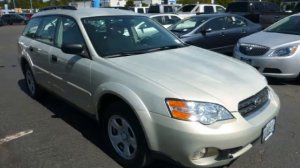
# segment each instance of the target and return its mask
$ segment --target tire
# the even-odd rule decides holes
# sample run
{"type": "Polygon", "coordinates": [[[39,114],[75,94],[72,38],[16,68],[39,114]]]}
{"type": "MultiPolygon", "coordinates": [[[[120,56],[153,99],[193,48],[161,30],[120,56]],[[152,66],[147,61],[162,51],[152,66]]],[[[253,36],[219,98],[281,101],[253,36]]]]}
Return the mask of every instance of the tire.
{"type": "Polygon", "coordinates": [[[149,152],[143,131],[141,126],[133,111],[123,102],[116,102],[109,105],[105,110],[103,123],[105,142],[109,148],[110,152],[115,160],[119,163],[126,168],[140,168],[145,166],[150,163],[150,157],[149,152]]]}
{"type": "Polygon", "coordinates": [[[37,84],[32,71],[28,64],[26,64],[24,68],[24,72],[26,87],[28,91],[28,93],[31,97],[35,99],[39,99],[42,95],[42,91],[43,92],[41,88],[40,88],[38,84],[37,84]]]}

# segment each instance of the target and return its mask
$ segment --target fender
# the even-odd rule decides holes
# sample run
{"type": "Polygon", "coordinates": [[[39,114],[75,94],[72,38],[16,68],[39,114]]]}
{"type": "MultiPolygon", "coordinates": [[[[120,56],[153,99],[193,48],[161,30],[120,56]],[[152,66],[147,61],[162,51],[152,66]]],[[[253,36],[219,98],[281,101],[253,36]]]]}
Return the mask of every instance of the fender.
{"type": "Polygon", "coordinates": [[[156,148],[152,145],[156,144],[157,141],[154,129],[153,127],[151,115],[149,111],[143,102],[136,93],[126,86],[119,83],[112,82],[108,82],[102,84],[97,88],[93,97],[93,102],[95,109],[95,113],[98,121],[99,121],[100,117],[97,111],[98,108],[99,110],[99,101],[103,95],[107,94],[111,94],[116,96],[123,100],[125,102],[132,108],[140,123],[144,132],[147,143],[149,148],[151,149],[156,148]]]}

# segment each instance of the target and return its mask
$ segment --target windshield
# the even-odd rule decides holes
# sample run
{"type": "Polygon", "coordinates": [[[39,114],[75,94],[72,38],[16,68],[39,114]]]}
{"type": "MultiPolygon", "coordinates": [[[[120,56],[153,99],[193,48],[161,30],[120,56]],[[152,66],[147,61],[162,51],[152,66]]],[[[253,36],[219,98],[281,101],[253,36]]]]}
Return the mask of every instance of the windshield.
{"type": "Polygon", "coordinates": [[[125,56],[144,53],[149,52],[153,52],[159,50],[183,47],[184,45],[181,41],[158,24],[147,17],[143,16],[109,16],[105,17],[98,17],[86,18],[82,19],[83,24],[92,43],[99,56],[106,57],[125,56]]]}
{"type": "Polygon", "coordinates": [[[300,24],[300,16],[290,16],[292,17],[287,17],[272,25],[266,29],[264,30],[267,32],[273,32],[278,33],[291,34],[300,35],[300,28],[299,30],[300,24]]]}
{"type": "Polygon", "coordinates": [[[174,32],[181,32],[188,33],[192,31],[200,25],[205,22],[210,18],[208,17],[190,17],[192,18],[188,18],[181,21],[171,26],[169,29],[170,30],[174,32]]]}

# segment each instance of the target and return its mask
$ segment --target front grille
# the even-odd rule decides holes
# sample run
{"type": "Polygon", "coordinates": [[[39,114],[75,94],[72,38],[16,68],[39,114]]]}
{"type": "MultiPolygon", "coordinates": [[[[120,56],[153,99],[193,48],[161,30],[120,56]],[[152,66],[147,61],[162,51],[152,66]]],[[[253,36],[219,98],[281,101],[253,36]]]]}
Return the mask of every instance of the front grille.
{"type": "Polygon", "coordinates": [[[269,50],[269,48],[268,47],[252,44],[240,44],[239,49],[240,52],[248,56],[260,56],[266,54],[269,50]]]}
{"type": "Polygon", "coordinates": [[[241,115],[245,117],[246,116],[257,110],[267,103],[269,98],[269,93],[267,88],[265,88],[253,96],[250,97],[240,102],[238,106],[239,111],[241,115]]]}

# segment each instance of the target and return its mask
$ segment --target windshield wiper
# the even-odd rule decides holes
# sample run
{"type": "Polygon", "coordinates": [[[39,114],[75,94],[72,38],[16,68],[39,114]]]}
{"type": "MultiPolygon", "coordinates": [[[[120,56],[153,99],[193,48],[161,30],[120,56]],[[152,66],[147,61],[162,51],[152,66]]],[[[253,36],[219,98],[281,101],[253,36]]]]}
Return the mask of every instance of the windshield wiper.
{"type": "Polygon", "coordinates": [[[155,48],[149,49],[139,50],[127,52],[122,52],[110,55],[105,56],[105,58],[110,58],[121,57],[134,55],[148,53],[158,51],[166,50],[170,49],[174,49],[189,46],[186,44],[182,44],[184,45],[174,45],[166,46],[155,48]]]}

